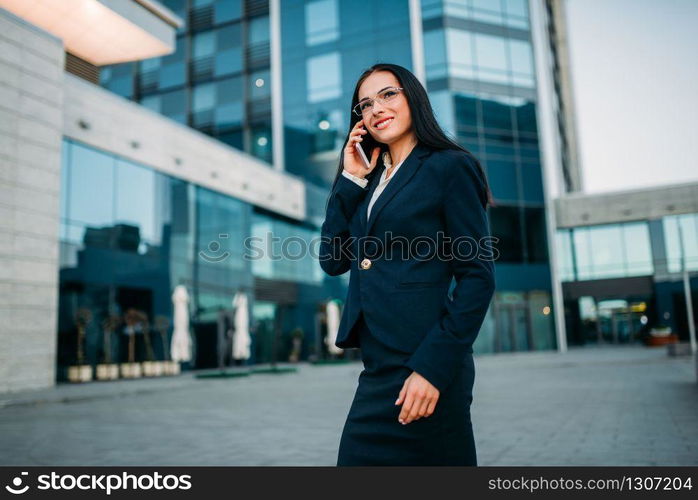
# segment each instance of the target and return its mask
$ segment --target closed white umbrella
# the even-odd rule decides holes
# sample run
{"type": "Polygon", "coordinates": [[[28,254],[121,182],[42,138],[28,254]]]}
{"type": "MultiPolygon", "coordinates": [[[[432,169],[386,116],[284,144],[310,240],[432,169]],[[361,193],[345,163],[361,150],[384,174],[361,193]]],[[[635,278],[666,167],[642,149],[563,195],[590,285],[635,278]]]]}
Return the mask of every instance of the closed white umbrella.
{"type": "Polygon", "coordinates": [[[326,304],[327,334],[325,340],[328,350],[332,354],[341,354],[343,350],[335,345],[337,335],[340,321],[340,310],[337,300],[331,300],[326,304]]]}
{"type": "Polygon", "coordinates": [[[174,361],[190,361],[192,344],[189,326],[189,312],[188,308],[189,298],[185,285],[179,285],[175,287],[172,297],[174,308],[174,329],[171,344],[171,359],[174,361]]]}
{"type": "Polygon", "coordinates": [[[237,292],[233,300],[234,312],[234,324],[235,330],[233,338],[233,359],[239,360],[249,358],[251,354],[250,350],[251,340],[249,329],[248,299],[246,294],[242,292],[237,292]]]}

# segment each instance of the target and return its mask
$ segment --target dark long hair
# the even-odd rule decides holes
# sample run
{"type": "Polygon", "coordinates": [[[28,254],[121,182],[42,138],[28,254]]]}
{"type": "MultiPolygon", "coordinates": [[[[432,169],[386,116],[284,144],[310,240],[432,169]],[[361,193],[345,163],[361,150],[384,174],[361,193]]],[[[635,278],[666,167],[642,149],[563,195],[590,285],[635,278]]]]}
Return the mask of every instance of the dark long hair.
{"type": "MultiPolygon", "coordinates": [[[[383,71],[390,71],[395,77],[402,88],[409,105],[412,121],[411,129],[419,143],[438,150],[451,149],[463,151],[470,157],[477,167],[485,186],[487,197],[487,205],[494,204],[488,181],[482,165],[472,153],[449,138],[444,132],[437,122],[426,91],[420,81],[407,69],[399,65],[387,63],[378,63],[365,70],[356,83],[349,112],[350,116],[350,124],[341,153],[337,170],[332,187],[333,189],[344,168],[344,151],[349,140],[351,130],[360,119],[352,110],[358,103],[358,95],[359,89],[364,80],[374,72],[383,71]]],[[[375,140],[370,133],[364,135],[361,144],[369,159],[374,148],[379,146],[381,150],[377,162],[382,163],[382,153],[389,150],[388,146],[375,140]]],[[[369,179],[379,171],[378,165],[365,177],[369,179]]]]}

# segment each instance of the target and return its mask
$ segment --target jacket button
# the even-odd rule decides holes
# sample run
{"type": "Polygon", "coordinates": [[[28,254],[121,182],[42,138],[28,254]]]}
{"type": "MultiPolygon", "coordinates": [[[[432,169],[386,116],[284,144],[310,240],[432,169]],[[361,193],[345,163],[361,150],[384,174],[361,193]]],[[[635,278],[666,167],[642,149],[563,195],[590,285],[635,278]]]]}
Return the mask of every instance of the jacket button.
{"type": "Polygon", "coordinates": [[[370,260],[366,258],[361,261],[361,268],[365,270],[370,268],[372,264],[370,260]]]}

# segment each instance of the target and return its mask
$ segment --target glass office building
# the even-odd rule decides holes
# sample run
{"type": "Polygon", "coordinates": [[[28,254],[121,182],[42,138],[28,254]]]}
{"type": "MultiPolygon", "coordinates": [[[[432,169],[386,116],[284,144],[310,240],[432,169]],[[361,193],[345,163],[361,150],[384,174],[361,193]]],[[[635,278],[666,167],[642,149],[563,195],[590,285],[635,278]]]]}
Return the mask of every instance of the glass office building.
{"type": "MultiPolygon", "coordinates": [[[[60,214],[60,274],[58,350],[59,368],[72,364],[75,354],[75,311],[86,308],[96,320],[89,324],[85,333],[85,358],[91,364],[101,363],[105,350],[101,321],[110,316],[122,316],[129,308],[145,312],[151,325],[150,337],[138,336],[135,347],[137,359],[144,359],[146,346],[151,346],[157,359],[164,359],[164,342],[155,325],[172,315],[172,289],[180,283],[192,291],[190,302],[192,329],[196,347],[191,365],[200,368],[217,366],[219,313],[232,308],[231,299],[237,289],[254,291],[255,300],[251,308],[255,330],[250,363],[272,361],[271,346],[277,333],[279,359],[287,360],[291,346],[290,332],[297,326],[308,332],[314,332],[317,306],[332,290],[323,285],[323,275],[316,259],[297,249],[310,246],[319,233],[313,228],[292,224],[240,200],[168,175],[132,161],[69,139],[63,139],[60,214]],[[271,242],[270,235],[279,238],[293,236],[293,248],[281,249],[278,242],[271,242]],[[253,256],[252,248],[266,249],[268,245],[277,247],[259,259],[244,258],[253,256]],[[276,259],[282,251],[294,258],[276,259]],[[245,238],[254,243],[243,246],[245,238]]],[[[117,359],[126,360],[124,339],[117,335],[111,348],[117,359]]],[[[311,336],[306,336],[303,348],[305,358],[316,349],[311,336]]]]}
{"type": "MultiPolygon", "coordinates": [[[[565,314],[569,342],[578,345],[590,343],[632,343],[646,336],[652,327],[669,327],[681,341],[689,341],[688,316],[682,274],[684,270],[695,273],[698,269],[698,213],[684,213],[636,221],[600,224],[558,229],[556,235],[558,270],[565,297],[565,314]]],[[[694,298],[698,285],[694,278],[690,280],[694,298]]],[[[652,211],[652,202],[645,201],[652,211]]]]}
{"type": "MultiPolygon", "coordinates": [[[[270,46],[276,36],[280,42],[281,110],[284,170],[306,182],[306,221],[298,222],[206,190],[154,174],[116,158],[105,159],[114,173],[109,195],[114,201],[109,217],[139,229],[139,244],[128,251],[133,262],[153,260],[152,251],[160,255],[152,266],[171,286],[181,281],[198,290],[197,322],[219,303],[228,301],[231,287],[267,280],[294,286],[294,293],[272,295],[257,305],[260,316],[276,321],[280,305],[286,317],[294,318],[283,327],[305,324],[309,345],[319,345],[316,311],[324,299],[345,296],[348,276],[328,277],[312,262],[267,262],[217,273],[192,257],[217,231],[231,233],[230,252],[243,238],[271,228],[274,236],[297,235],[309,239],[319,234],[328,188],[334,176],[350,117],[349,107],[355,81],[364,69],[377,62],[392,62],[414,70],[410,1],[386,0],[367,6],[367,13],[357,12],[356,2],[345,0],[285,0],[278,3],[278,33],[272,33],[269,2],[246,0],[162,0],[186,22],[177,32],[176,51],[169,56],[101,68],[100,85],[269,163],[275,169],[273,151],[271,76],[273,69],[270,46]],[[130,204],[119,200],[120,186],[130,175],[148,177],[148,182],[139,182],[139,189],[147,190],[152,220],[144,221],[118,215],[130,204]],[[220,214],[220,226],[201,215],[185,217],[192,206],[220,214]]],[[[421,50],[425,55],[425,84],[440,124],[454,139],[477,155],[486,170],[496,203],[489,210],[492,234],[499,239],[500,258],[497,263],[497,291],[474,349],[482,353],[555,348],[541,165],[536,114],[536,83],[527,0],[421,0],[421,50]]],[[[65,260],[74,264],[80,244],[80,229],[71,229],[81,218],[66,213],[65,260]]],[[[149,291],[152,314],[157,314],[161,291],[149,291]]],[[[107,223],[96,209],[89,215],[107,223]]],[[[71,150],[84,154],[79,144],[71,144],[71,150]]],[[[80,169],[80,161],[70,160],[71,168],[80,169]]]]}

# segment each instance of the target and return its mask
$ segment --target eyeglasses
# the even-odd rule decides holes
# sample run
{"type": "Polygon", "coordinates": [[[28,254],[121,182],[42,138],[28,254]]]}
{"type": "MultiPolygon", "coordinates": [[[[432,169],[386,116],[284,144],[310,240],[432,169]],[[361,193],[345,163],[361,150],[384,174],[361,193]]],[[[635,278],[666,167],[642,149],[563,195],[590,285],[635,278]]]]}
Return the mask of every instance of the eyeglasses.
{"type": "Polygon", "coordinates": [[[373,106],[373,102],[376,101],[383,104],[392,100],[404,89],[397,87],[388,87],[377,94],[374,98],[365,100],[358,103],[353,109],[354,113],[361,117],[362,116],[369,113],[373,106]]]}

